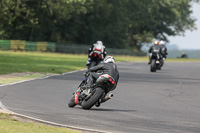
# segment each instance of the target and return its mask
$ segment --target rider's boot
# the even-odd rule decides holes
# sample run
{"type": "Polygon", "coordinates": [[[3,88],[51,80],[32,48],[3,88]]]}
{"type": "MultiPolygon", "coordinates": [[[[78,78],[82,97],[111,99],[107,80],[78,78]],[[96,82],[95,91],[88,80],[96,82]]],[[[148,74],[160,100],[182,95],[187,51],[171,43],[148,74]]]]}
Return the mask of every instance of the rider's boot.
{"type": "Polygon", "coordinates": [[[148,63],[149,64],[151,64],[151,58],[148,63]]]}
{"type": "Polygon", "coordinates": [[[89,57],[87,62],[86,65],[86,66],[90,66],[89,65],[91,62],[91,58],[89,57]]]}
{"type": "Polygon", "coordinates": [[[149,60],[148,64],[151,64],[151,57],[149,55],[149,60]]]}
{"type": "Polygon", "coordinates": [[[100,102],[98,101],[95,105],[96,107],[100,107],[100,102]]]}

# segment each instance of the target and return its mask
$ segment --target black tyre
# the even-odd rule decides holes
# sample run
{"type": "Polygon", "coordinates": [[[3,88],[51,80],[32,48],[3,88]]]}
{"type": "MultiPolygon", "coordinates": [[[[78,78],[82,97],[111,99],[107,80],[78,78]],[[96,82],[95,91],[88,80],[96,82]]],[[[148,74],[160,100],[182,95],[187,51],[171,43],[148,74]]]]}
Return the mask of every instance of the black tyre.
{"type": "Polygon", "coordinates": [[[72,108],[72,107],[76,106],[75,101],[75,96],[73,94],[73,96],[69,102],[68,101],[68,106],[72,108]]]}
{"type": "Polygon", "coordinates": [[[156,60],[154,59],[152,59],[150,67],[150,71],[152,72],[156,72],[156,60]]]}
{"type": "Polygon", "coordinates": [[[102,88],[98,87],[99,88],[94,89],[94,92],[92,96],[87,100],[83,100],[82,105],[81,103],[82,108],[87,110],[91,108],[95,105],[95,103],[99,102],[98,101],[102,96],[103,92],[102,88]]]}

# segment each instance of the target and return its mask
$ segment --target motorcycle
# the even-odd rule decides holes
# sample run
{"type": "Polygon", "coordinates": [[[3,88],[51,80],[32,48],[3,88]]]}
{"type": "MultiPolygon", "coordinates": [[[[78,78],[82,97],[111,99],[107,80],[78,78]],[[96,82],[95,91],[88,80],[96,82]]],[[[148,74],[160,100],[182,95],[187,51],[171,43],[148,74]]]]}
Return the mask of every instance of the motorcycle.
{"type": "Polygon", "coordinates": [[[161,61],[158,53],[159,52],[155,50],[155,52],[151,53],[151,58],[150,71],[152,72],[156,72],[156,70],[161,70],[162,64],[163,66],[163,62],[162,59],[161,61]]]}
{"type": "Polygon", "coordinates": [[[84,87],[87,85],[88,79],[89,74],[87,73],[86,72],[85,77],[81,83],[78,87],[78,89],[73,95],[71,99],[68,103],[68,106],[71,107],[71,108],[77,106],[75,105],[80,105],[82,108],[83,109],[87,110],[91,108],[95,105],[97,107],[99,107],[101,103],[102,103],[112,98],[113,96],[113,94],[112,93],[108,93],[116,87],[116,83],[114,79],[109,75],[108,74],[104,74],[100,76],[99,77],[94,84],[93,84],[88,88],[89,87],[84,87]]]}
{"type": "Polygon", "coordinates": [[[89,56],[91,60],[90,64],[88,65],[88,69],[91,67],[98,65],[103,59],[103,48],[101,46],[97,46],[96,48],[95,46],[89,56]]]}

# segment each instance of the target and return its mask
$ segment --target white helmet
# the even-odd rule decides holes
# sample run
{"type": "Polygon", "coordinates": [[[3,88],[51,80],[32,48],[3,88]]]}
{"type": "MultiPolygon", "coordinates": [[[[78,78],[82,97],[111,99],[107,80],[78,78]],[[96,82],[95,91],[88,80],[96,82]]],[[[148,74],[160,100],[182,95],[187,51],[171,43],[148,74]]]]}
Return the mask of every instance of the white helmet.
{"type": "Polygon", "coordinates": [[[160,46],[161,44],[165,45],[165,41],[160,41],[160,46]]]}
{"type": "Polygon", "coordinates": [[[115,59],[111,56],[109,56],[104,59],[104,63],[115,63],[115,59]]]}
{"type": "Polygon", "coordinates": [[[103,45],[102,41],[97,41],[97,43],[95,44],[102,45],[103,45]]]}

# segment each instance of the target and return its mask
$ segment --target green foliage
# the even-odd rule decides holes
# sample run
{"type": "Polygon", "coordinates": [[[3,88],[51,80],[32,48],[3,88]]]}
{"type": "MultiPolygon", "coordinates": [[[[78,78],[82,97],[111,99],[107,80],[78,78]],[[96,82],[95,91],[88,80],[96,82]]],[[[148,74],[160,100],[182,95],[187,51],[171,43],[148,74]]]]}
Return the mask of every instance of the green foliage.
{"type": "Polygon", "coordinates": [[[179,1],[169,0],[150,0],[146,1],[146,0],[135,1],[129,0],[129,8],[133,13],[129,15],[130,20],[129,31],[129,44],[132,46],[137,46],[137,45],[141,46],[141,43],[146,42],[151,42],[152,38],[167,40],[167,35],[169,36],[173,36],[178,35],[185,32],[185,30],[191,30],[195,28],[194,24],[194,20],[190,16],[192,12],[191,9],[191,4],[192,0],[183,0],[179,1]],[[135,8],[132,8],[134,4],[135,8]]]}
{"type": "Polygon", "coordinates": [[[192,10],[191,8],[191,4],[197,2],[199,3],[199,0],[136,0],[41,0],[43,1],[35,0],[1,0],[0,5],[0,39],[16,39],[32,41],[45,41],[62,43],[85,44],[91,44],[101,39],[107,47],[122,48],[132,48],[138,51],[144,43],[150,43],[154,38],[158,39],[167,40],[167,36],[183,35],[186,30],[195,30],[195,19],[191,17],[192,10]]]}

